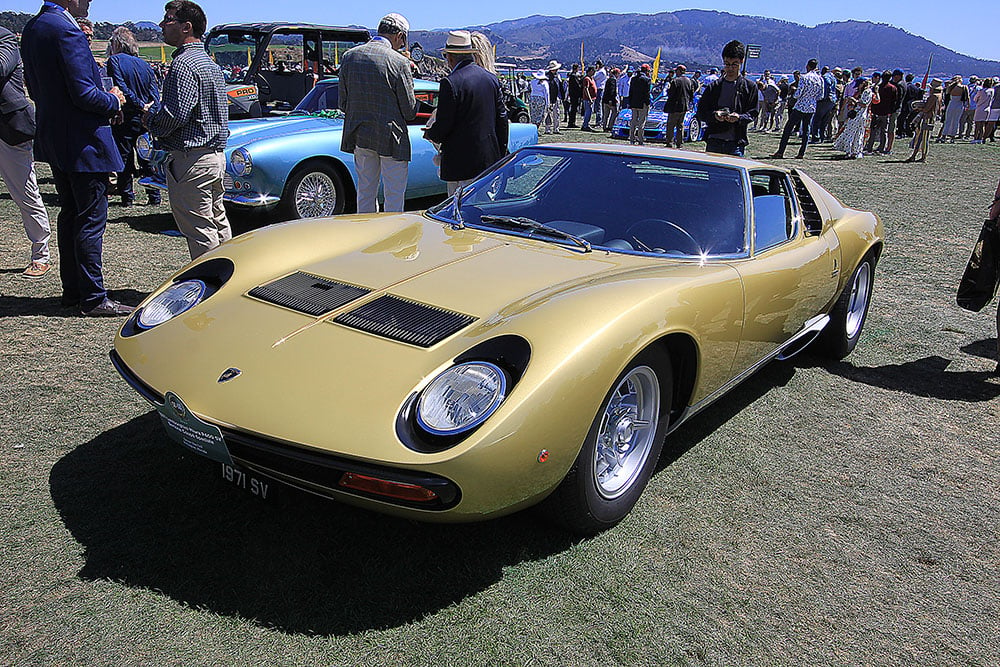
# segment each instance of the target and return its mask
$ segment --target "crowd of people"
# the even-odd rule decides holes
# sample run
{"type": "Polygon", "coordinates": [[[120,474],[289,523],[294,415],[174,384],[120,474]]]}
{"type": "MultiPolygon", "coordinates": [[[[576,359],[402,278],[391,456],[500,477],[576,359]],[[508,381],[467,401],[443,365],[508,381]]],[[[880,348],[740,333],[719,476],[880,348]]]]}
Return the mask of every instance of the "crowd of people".
{"type": "Polygon", "coordinates": [[[668,114],[667,144],[680,147],[684,144],[683,118],[716,81],[717,92],[726,92],[722,105],[711,94],[698,118],[713,127],[707,135],[713,148],[732,154],[748,143],[745,132],[781,132],[781,142],[773,158],[781,160],[793,136],[800,141],[796,157],[804,157],[809,143],[830,143],[852,160],[868,154],[892,154],[897,139],[906,139],[914,160],[926,159],[927,143],[964,140],[974,144],[993,143],[1000,114],[1000,77],[982,79],[971,75],[967,85],[959,74],[946,83],[937,78],[918,82],[913,74],[898,69],[878,71],[866,77],[863,68],[820,67],[815,59],[805,63],[805,70],[777,77],[766,69],[760,77],[747,77],[742,70],[745,60],[745,46],[736,40],[724,47],[722,74],[714,68],[689,74],[684,64],[671,67],[663,78],[652,82],[650,64],[607,66],[600,60],[587,67],[575,62],[564,76],[560,62],[554,60],[531,76],[517,74],[515,88],[529,105],[530,121],[538,126],[541,133],[560,133],[562,128],[578,128],[590,132],[611,130],[620,109],[631,109],[630,142],[643,143],[642,129],[651,100],[665,95],[664,111],[668,114]],[[726,109],[734,127],[715,124],[721,120],[713,112],[726,109]],[[936,139],[932,130],[940,123],[936,139]],[[641,86],[640,95],[631,89],[641,86]]]}

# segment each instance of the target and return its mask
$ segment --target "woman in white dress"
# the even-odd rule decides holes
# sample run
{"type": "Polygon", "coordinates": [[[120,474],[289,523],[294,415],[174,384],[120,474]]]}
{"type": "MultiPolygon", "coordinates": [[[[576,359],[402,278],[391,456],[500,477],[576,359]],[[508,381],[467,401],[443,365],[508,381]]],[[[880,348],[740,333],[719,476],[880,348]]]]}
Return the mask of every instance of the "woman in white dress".
{"type": "Polygon", "coordinates": [[[963,84],[961,75],[955,75],[948,84],[945,95],[946,103],[945,119],[942,129],[942,134],[937,141],[947,141],[954,143],[959,133],[960,121],[964,110],[968,108],[969,102],[969,92],[967,87],[963,84]]]}
{"type": "Polygon", "coordinates": [[[863,78],[859,83],[853,97],[847,97],[846,102],[849,108],[844,129],[833,145],[833,149],[846,153],[848,158],[853,159],[862,157],[866,127],[870,105],[873,97],[870,81],[863,78]]]}

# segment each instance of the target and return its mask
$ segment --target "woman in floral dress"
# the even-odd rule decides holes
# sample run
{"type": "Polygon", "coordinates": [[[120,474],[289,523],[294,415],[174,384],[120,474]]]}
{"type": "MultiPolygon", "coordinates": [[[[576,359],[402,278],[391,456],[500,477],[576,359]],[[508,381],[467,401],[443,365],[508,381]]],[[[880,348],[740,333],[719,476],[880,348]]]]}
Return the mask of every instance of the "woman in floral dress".
{"type": "Polygon", "coordinates": [[[845,98],[849,106],[848,117],[844,129],[833,145],[834,150],[845,152],[848,158],[853,159],[862,157],[868,117],[868,112],[873,96],[870,82],[866,79],[862,79],[859,84],[854,97],[845,98]]]}

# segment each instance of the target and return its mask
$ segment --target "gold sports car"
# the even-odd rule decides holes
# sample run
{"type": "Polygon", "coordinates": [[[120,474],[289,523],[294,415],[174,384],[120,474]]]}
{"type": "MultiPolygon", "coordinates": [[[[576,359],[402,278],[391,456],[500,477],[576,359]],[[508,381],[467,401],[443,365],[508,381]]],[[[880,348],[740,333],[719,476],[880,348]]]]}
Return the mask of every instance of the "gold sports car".
{"type": "Polygon", "coordinates": [[[342,216],[292,222],[241,235],[179,271],[145,300],[120,329],[111,356],[121,376],[157,409],[171,438],[221,465],[222,476],[263,497],[281,483],[377,511],[428,521],[477,521],[535,506],[573,531],[588,535],[614,525],[628,513],[646,485],[668,433],[773,358],[785,358],[805,348],[840,359],[857,345],[870,303],[875,266],[883,247],[883,228],[874,214],[848,208],[803,173],[736,158],[619,146],[558,144],[523,148],[504,159],[460,194],[423,213],[342,216]]]}

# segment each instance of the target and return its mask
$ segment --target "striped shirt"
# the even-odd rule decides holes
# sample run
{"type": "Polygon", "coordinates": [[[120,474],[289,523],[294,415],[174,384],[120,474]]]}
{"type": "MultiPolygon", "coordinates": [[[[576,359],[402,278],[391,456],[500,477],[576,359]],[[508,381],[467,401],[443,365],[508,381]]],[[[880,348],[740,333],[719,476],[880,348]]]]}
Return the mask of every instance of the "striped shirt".
{"type": "Polygon", "coordinates": [[[164,80],[161,101],[149,110],[148,128],[166,150],[187,150],[207,148],[220,151],[224,149],[229,135],[227,100],[225,82],[221,69],[210,57],[201,41],[184,44],[174,51],[172,62],[164,80]]]}

